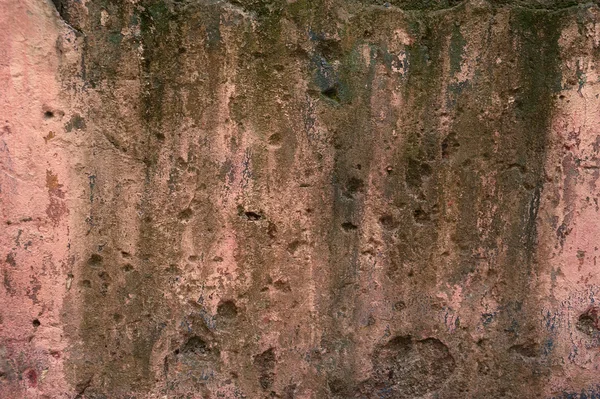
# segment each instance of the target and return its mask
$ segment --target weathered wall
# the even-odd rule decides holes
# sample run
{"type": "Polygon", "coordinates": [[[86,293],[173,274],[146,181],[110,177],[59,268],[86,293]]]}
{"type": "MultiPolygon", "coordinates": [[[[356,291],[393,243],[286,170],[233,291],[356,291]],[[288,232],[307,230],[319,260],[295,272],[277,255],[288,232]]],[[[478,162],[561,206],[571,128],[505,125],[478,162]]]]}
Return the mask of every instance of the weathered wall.
{"type": "Polygon", "coordinates": [[[600,173],[600,7],[572,0],[397,0],[382,2],[338,0],[0,0],[0,267],[0,398],[600,398],[600,274],[596,259],[600,245],[598,188],[600,173]]]}

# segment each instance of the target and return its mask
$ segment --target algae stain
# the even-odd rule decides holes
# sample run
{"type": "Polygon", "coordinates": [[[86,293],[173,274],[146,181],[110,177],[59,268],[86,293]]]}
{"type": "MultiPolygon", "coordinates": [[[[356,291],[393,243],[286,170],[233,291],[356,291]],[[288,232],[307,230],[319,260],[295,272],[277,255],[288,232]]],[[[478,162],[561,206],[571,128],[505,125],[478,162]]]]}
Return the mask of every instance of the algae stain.
{"type": "Polygon", "coordinates": [[[450,41],[449,55],[450,65],[450,70],[451,76],[453,76],[460,71],[463,58],[464,49],[467,43],[465,39],[460,30],[460,27],[455,25],[453,29],[450,41]]]}
{"type": "Polygon", "coordinates": [[[110,32],[108,36],[108,38],[109,42],[115,45],[120,45],[122,41],[123,37],[123,35],[119,32],[110,32]]]}

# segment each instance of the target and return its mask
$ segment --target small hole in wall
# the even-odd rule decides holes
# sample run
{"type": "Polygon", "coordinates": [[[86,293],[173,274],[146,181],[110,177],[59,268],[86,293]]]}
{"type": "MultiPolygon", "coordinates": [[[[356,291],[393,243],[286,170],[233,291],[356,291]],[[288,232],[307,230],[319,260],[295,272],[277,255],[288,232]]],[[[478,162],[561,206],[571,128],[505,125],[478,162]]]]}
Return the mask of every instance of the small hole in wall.
{"type": "Polygon", "coordinates": [[[263,216],[261,212],[250,211],[246,211],[243,206],[239,205],[238,205],[237,209],[238,213],[239,216],[251,221],[257,221],[263,219],[263,216]]]}
{"type": "Polygon", "coordinates": [[[178,214],[178,219],[182,221],[188,221],[192,218],[193,214],[193,210],[191,208],[187,208],[183,210],[178,214]]]}
{"type": "Polygon", "coordinates": [[[273,222],[269,222],[268,224],[267,233],[270,238],[273,239],[277,236],[277,231],[278,233],[277,227],[273,222]]]}
{"type": "Polygon", "coordinates": [[[280,280],[282,279],[275,281],[273,284],[276,289],[280,291],[286,292],[290,292],[292,291],[290,283],[286,280],[280,280]]]}
{"type": "Polygon", "coordinates": [[[333,86],[326,89],[321,92],[324,96],[338,103],[340,102],[340,100],[337,87],[333,86]]]}
{"type": "Polygon", "coordinates": [[[350,222],[345,222],[340,226],[346,231],[352,231],[357,230],[358,226],[357,226],[350,222]]]}
{"type": "Polygon", "coordinates": [[[228,301],[224,301],[219,304],[217,309],[217,313],[220,317],[227,318],[232,318],[236,317],[238,313],[238,309],[234,302],[229,300],[228,301]]]}
{"type": "Polygon", "coordinates": [[[101,255],[97,254],[92,254],[88,260],[88,265],[93,267],[101,264],[103,260],[103,258],[101,255]]]}
{"type": "Polygon", "coordinates": [[[600,316],[599,318],[600,312],[599,308],[595,307],[591,307],[582,314],[580,315],[576,324],[576,328],[580,331],[588,335],[595,337],[599,335],[600,329],[600,316]]]}
{"type": "Polygon", "coordinates": [[[352,177],[347,181],[346,186],[346,193],[348,197],[352,197],[355,193],[362,192],[364,188],[364,184],[363,180],[355,177],[352,177]]]}
{"type": "Polygon", "coordinates": [[[40,326],[41,325],[41,321],[40,323],[39,319],[34,319],[32,323],[33,327],[37,327],[36,328],[40,326]]]}
{"type": "Polygon", "coordinates": [[[35,370],[31,369],[28,369],[24,374],[28,381],[30,386],[35,387],[37,384],[38,380],[38,376],[35,370]]]}
{"type": "Polygon", "coordinates": [[[380,223],[384,229],[389,230],[393,230],[399,227],[399,222],[396,221],[393,216],[389,215],[383,215],[379,220],[380,223]]]}
{"type": "Polygon", "coordinates": [[[428,213],[421,209],[416,209],[413,213],[414,220],[418,223],[422,223],[426,222],[430,220],[430,216],[428,213]]]}
{"type": "Polygon", "coordinates": [[[268,139],[268,144],[272,146],[280,146],[282,142],[282,135],[279,133],[273,133],[268,139]]]}
{"type": "Polygon", "coordinates": [[[44,119],[50,119],[54,117],[54,113],[51,111],[45,111],[44,114],[44,119]]]}
{"type": "Polygon", "coordinates": [[[248,211],[247,210],[244,214],[248,220],[255,221],[262,219],[262,215],[256,212],[248,211]]]}
{"type": "Polygon", "coordinates": [[[189,338],[185,344],[179,349],[180,353],[188,355],[208,355],[211,351],[207,343],[201,338],[197,336],[192,336],[194,337],[189,338]]]}

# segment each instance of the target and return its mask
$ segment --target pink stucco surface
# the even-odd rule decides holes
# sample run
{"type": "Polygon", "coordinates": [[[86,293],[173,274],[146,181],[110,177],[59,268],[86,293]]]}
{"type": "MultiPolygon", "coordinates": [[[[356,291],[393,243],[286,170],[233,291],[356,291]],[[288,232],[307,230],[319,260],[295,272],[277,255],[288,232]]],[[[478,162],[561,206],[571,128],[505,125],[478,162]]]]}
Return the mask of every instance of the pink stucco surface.
{"type": "Polygon", "coordinates": [[[36,397],[65,397],[64,352],[68,345],[64,328],[63,299],[70,286],[72,262],[68,246],[74,238],[70,232],[70,202],[74,194],[69,179],[69,171],[75,161],[63,145],[59,145],[63,118],[69,113],[60,96],[61,86],[58,75],[60,61],[56,49],[56,40],[62,28],[50,3],[33,1],[1,1],[0,6],[0,26],[3,33],[0,37],[0,96],[2,127],[0,131],[0,209],[2,221],[0,229],[3,287],[0,297],[2,306],[0,327],[2,342],[0,367],[3,381],[0,396],[5,398],[36,397]],[[19,384],[6,384],[11,380],[19,381],[19,384]]]}

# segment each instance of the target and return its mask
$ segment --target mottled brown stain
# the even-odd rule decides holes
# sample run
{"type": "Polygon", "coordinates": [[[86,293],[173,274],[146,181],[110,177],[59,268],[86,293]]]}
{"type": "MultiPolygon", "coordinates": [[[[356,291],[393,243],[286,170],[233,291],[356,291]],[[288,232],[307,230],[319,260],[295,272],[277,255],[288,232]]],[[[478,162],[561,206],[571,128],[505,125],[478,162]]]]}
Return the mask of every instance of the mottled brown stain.
{"type": "MultiPolygon", "coordinates": [[[[448,354],[448,373],[429,376],[399,365],[375,366],[395,369],[397,376],[360,385],[359,370],[390,330],[417,337],[406,361],[432,363],[437,355],[466,339],[459,317],[441,324],[457,334],[430,335],[439,321],[422,319],[421,314],[446,306],[446,319],[457,311],[434,297],[444,282],[461,286],[470,278],[494,289],[500,310],[487,335],[501,347],[515,347],[520,331],[529,329],[526,287],[529,281],[541,168],[557,72],[554,66],[559,16],[518,9],[468,8],[458,3],[433,5],[434,9],[450,7],[446,13],[400,14],[380,8],[353,8],[361,16],[346,22],[341,32],[326,22],[340,18],[324,8],[278,3],[239,3],[240,11],[221,6],[148,1],[142,11],[113,3],[89,3],[90,16],[81,29],[97,32],[87,38],[85,76],[91,87],[118,83],[131,74],[144,83],[136,101],[138,121],[128,129],[107,133],[116,148],[143,162],[141,213],[135,256],[141,268],[122,278],[116,268],[121,237],[107,223],[120,212],[96,202],[91,211],[106,221],[91,233],[90,245],[107,242],[95,271],[84,265],[82,271],[92,286],[85,292],[82,355],[102,358],[97,366],[72,364],[104,382],[88,387],[89,392],[152,390],[154,378],[165,378],[161,392],[179,394],[205,386],[215,394],[230,372],[238,377],[229,382],[238,392],[284,391],[284,377],[297,363],[314,370],[290,380],[297,385],[304,380],[317,397],[363,394],[369,396],[387,388],[401,396],[439,391],[449,378],[457,388],[476,378],[465,369],[453,373],[459,362],[448,354]],[[481,54],[470,79],[457,83],[467,46],[480,41],[493,50],[481,54]],[[216,352],[168,348],[169,337],[185,337],[192,333],[205,348],[212,344],[230,359],[228,367],[216,352]],[[109,316],[122,307],[122,323],[134,322],[136,333],[131,336],[105,334],[113,319],[85,309],[98,306],[109,316]],[[372,309],[368,297],[381,295],[393,305],[401,292],[402,316],[386,316],[388,308],[372,309]],[[125,61],[139,41],[143,52],[139,75],[125,61]],[[199,259],[190,264],[181,240],[191,232],[199,259]],[[229,235],[235,237],[235,252],[227,255],[210,251],[229,235]],[[368,219],[374,211],[379,224],[388,232],[378,238],[372,236],[368,219]],[[411,38],[398,50],[390,40],[400,28],[411,38]],[[166,352],[163,377],[152,367],[156,353],[166,352]],[[505,104],[514,96],[516,101],[503,115],[490,100],[496,96],[505,104]],[[510,55],[516,46],[520,55],[497,67],[495,54],[510,55]],[[437,256],[443,235],[452,237],[444,249],[453,255],[448,259],[437,256]],[[481,181],[499,171],[495,194],[481,181]],[[259,345],[261,337],[282,328],[280,339],[259,345]],[[125,28],[140,32],[115,42],[113,33],[125,28]],[[197,363],[194,383],[178,369],[197,363]],[[184,303],[160,294],[165,288],[190,299],[184,303]],[[321,293],[308,308],[302,294],[313,290],[321,293]],[[123,360],[109,367],[106,346],[123,360]],[[240,305],[214,299],[232,294],[240,305]],[[481,214],[490,214],[483,240],[481,214]],[[383,265],[381,276],[371,269],[373,262],[383,265]],[[501,115],[482,120],[484,110],[501,115]],[[289,312],[304,322],[295,327],[289,312]],[[318,339],[308,339],[308,330],[317,331],[318,339]],[[243,371],[252,365],[259,377],[243,371]],[[297,195],[288,191],[300,181],[297,195]],[[389,106],[400,97],[404,106],[389,106]],[[136,363],[136,373],[124,366],[136,363]],[[369,284],[373,278],[382,288],[369,284]]],[[[516,394],[532,384],[525,369],[501,351],[489,360],[489,381],[472,388],[476,395],[516,394]],[[511,376],[506,382],[494,380],[506,372],[511,376]]],[[[120,116],[118,107],[107,107],[102,116],[84,115],[87,128],[120,116]]],[[[472,304],[489,294],[475,287],[469,293],[472,304]]],[[[475,362],[475,348],[462,355],[460,362],[475,362]]],[[[101,158],[91,157],[91,165],[103,165],[101,158]]],[[[404,2],[396,6],[422,9],[404,2]]]]}

